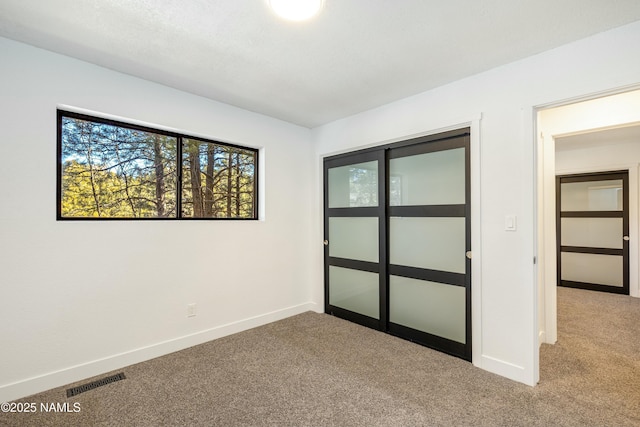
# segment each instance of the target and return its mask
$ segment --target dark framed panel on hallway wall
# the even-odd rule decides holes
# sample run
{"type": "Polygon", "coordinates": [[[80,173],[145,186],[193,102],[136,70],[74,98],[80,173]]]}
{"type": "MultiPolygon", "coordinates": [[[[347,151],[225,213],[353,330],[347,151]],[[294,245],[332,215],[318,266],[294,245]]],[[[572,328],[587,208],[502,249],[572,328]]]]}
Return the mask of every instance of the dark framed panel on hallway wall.
{"type": "Polygon", "coordinates": [[[556,180],[556,209],[557,283],[561,286],[624,294],[629,295],[629,171],[613,171],[609,172],[588,173],[558,176],[556,180]]]}

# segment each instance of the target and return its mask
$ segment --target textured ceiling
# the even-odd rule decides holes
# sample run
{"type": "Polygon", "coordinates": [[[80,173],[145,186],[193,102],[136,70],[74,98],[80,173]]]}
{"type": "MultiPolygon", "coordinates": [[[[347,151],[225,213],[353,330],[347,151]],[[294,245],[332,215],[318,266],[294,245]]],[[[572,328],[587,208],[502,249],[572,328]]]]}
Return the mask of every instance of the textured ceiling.
{"type": "Polygon", "coordinates": [[[0,35],[216,100],[308,127],[313,127],[402,98],[640,19],[640,0],[325,0],[324,10],[312,21],[304,23],[282,21],[272,14],[263,0],[0,0],[0,35]]]}

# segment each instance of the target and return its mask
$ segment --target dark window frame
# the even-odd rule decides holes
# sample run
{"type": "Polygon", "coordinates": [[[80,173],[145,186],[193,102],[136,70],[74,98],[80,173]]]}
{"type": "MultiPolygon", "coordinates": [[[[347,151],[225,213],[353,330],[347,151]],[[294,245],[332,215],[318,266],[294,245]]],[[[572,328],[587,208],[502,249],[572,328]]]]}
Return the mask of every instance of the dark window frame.
{"type": "Polygon", "coordinates": [[[56,151],[57,163],[56,192],[56,220],[61,221],[188,221],[210,220],[217,221],[252,221],[259,220],[259,149],[210,139],[199,136],[165,130],[97,116],[90,115],[62,109],[57,109],[56,125],[57,129],[57,147],[56,151]],[[71,118],[165,136],[176,139],[176,158],[175,162],[176,172],[176,212],[174,217],[112,217],[62,216],[63,161],[63,149],[62,145],[63,137],[63,118],[71,118]],[[183,189],[183,148],[185,139],[249,152],[254,156],[253,186],[251,217],[193,217],[185,216],[182,209],[183,189]]]}

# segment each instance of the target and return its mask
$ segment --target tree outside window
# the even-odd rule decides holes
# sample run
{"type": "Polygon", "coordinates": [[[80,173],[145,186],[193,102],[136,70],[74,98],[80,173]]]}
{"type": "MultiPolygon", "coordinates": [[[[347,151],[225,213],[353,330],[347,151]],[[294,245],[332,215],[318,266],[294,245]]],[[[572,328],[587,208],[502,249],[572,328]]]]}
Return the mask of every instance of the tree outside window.
{"type": "Polygon", "coordinates": [[[197,218],[256,219],[257,150],[155,130],[68,112],[58,111],[58,118],[58,176],[58,219],[180,219],[197,218]]]}

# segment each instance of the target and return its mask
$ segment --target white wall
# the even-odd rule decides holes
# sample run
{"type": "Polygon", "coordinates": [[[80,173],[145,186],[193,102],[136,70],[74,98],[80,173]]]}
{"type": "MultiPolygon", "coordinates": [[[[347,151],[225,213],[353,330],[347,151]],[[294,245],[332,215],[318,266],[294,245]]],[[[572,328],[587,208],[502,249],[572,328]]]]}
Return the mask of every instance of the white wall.
{"type": "MultiPolygon", "coordinates": [[[[481,254],[481,273],[473,276],[474,365],[530,385],[536,384],[539,376],[536,270],[533,263],[536,242],[535,167],[534,110],[538,106],[623,86],[637,84],[640,80],[640,55],[636,54],[640,41],[640,21],[633,24],[574,43],[369,111],[314,129],[313,136],[316,149],[316,222],[321,216],[321,158],[326,155],[400,139],[410,135],[432,132],[459,124],[472,122],[481,114],[477,142],[478,155],[471,169],[479,178],[472,181],[482,200],[472,207],[472,213],[481,225],[472,230],[475,236],[473,252],[481,254]],[[518,230],[510,233],[504,230],[505,215],[517,215],[518,230]]],[[[322,301],[320,274],[316,274],[315,300],[322,301]]],[[[314,246],[316,260],[321,260],[321,246],[314,246]]],[[[321,227],[316,227],[316,241],[322,241],[321,227]]]]}
{"type": "Polygon", "coordinates": [[[619,140],[613,141],[604,139],[600,145],[595,146],[564,148],[560,146],[556,145],[556,158],[555,162],[556,170],[556,174],[572,173],[577,170],[582,171],[615,170],[615,168],[630,164],[636,165],[640,163],[640,140],[619,140]]]}
{"type": "Polygon", "coordinates": [[[312,218],[310,130],[7,40],[0,38],[0,115],[1,119],[0,170],[0,402],[94,375],[243,329],[311,309],[310,275],[312,260],[309,256],[312,218]],[[171,128],[223,141],[263,148],[262,221],[182,221],[56,222],[56,106],[65,105],[171,128]],[[197,317],[186,318],[186,305],[197,302],[197,317]]]}

